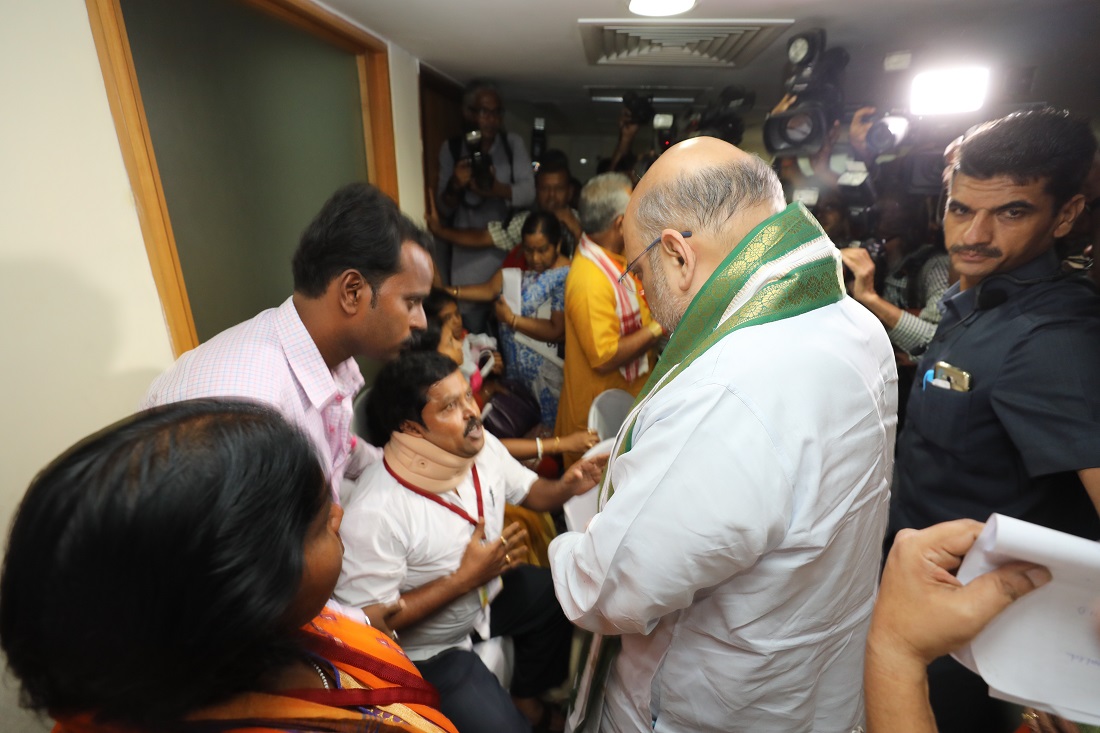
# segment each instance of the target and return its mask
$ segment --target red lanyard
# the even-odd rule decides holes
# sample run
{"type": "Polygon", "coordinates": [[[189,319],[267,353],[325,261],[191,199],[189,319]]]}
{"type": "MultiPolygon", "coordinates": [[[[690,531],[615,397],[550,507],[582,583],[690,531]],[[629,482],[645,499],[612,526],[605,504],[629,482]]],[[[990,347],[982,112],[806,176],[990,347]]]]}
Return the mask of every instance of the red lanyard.
{"type": "Polygon", "coordinates": [[[396,474],[383,457],[383,463],[386,470],[400,485],[425,498],[436,503],[461,517],[475,527],[484,515],[481,487],[476,466],[471,466],[474,487],[476,495],[478,519],[474,519],[461,507],[444,500],[438,495],[424,490],[409,483],[396,474]]]}

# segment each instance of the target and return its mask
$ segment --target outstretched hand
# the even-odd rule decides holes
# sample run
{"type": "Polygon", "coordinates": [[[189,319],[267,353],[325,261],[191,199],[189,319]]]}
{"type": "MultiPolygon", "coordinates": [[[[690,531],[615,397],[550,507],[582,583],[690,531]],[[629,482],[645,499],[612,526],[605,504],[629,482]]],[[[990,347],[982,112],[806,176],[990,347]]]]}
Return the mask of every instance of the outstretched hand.
{"type": "Polygon", "coordinates": [[[565,472],[561,479],[562,484],[566,486],[570,496],[575,496],[585,493],[600,482],[609,459],[609,454],[603,454],[576,462],[565,472]]]}
{"type": "Polygon", "coordinates": [[[983,524],[974,520],[964,519],[939,524],[920,531],[906,530],[899,532],[884,569],[878,598],[873,612],[867,652],[883,652],[926,665],[938,657],[960,648],[973,639],[995,616],[1020,597],[1050,581],[1050,572],[1042,566],[1024,562],[1008,563],[963,585],[953,573],[982,530],[983,524]]]}

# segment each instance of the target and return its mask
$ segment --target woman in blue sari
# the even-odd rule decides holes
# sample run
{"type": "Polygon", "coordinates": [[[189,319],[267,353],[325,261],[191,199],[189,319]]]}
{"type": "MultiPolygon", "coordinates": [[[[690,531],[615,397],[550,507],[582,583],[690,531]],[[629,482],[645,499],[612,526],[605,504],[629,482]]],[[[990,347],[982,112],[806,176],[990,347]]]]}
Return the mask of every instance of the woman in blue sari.
{"type": "Polygon", "coordinates": [[[565,282],[570,262],[560,251],[562,232],[557,216],[544,212],[534,212],[528,216],[522,229],[522,247],[527,263],[527,269],[501,268],[486,283],[450,287],[451,293],[459,299],[477,302],[495,302],[495,311],[500,327],[500,338],[507,376],[527,385],[539,401],[543,425],[554,425],[562,381],[562,364],[560,346],[564,339],[564,304],[565,282]]]}

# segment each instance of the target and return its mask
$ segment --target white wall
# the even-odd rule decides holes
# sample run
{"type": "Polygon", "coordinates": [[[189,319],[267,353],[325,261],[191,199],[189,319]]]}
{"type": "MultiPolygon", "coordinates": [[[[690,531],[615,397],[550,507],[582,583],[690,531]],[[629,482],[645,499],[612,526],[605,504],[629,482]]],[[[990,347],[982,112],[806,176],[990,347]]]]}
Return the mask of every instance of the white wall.
{"type": "MultiPolygon", "coordinates": [[[[50,0],[46,2],[6,2],[0,38],[0,94],[5,112],[0,118],[0,326],[4,346],[0,377],[5,387],[5,415],[0,427],[0,533],[5,537],[15,507],[36,471],[76,440],[132,412],[150,381],[173,361],[167,330],[143,243],[133,197],[120,152],[83,0],[50,0]]],[[[405,212],[422,220],[424,207],[419,108],[419,61],[392,44],[390,62],[400,195],[405,212]]],[[[7,733],[40,733],[50,726],[17,708],[14,684],[5,673],[0,684],[0,727],[7,733]]]]}
{"type": "Polygon", "coordinates": [[[423,168],[423,148],[421,132],[419,77],[419,60],[400,47],[388,43],[391,97],[395,135],[396,158],[398,178],[398,193],[402,210],[415,221],[423,222],[425,211],[425,184],[423,168]]]}
{"type": "MultiPolygon", "coordinates": [[[[10,516],[33,475],[53,457],[81,437],[133,411],[150,380],[173,361],[169,341],[140,231],[133,199],[111,117],[84,3],[80,0],[6,3],[0,38],[0,95],[5,112],[0,118],[0,328],[5,346],[0,366],[6,404],[0,427],[0,526],[5,539],[10,516]]],[[[47,730],[47,726],[17,709],[10,679],[5,674],[0,696],[0,728],[9,733],[47,730]]]]}

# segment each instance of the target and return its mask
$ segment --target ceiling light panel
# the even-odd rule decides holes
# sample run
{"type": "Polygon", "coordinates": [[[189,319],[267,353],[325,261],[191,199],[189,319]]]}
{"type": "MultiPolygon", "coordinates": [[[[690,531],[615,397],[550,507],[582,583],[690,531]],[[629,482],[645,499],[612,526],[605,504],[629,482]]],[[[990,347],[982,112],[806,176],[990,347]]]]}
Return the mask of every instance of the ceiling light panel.
{"type": "Polygon", "coordinates": [[[726,67],[733,68],[744,66],[769,45],[794,22],[790,19],[732,20],[660,20],[582,19],[578,22],[589,64],[597,65],[726,67]]]}

